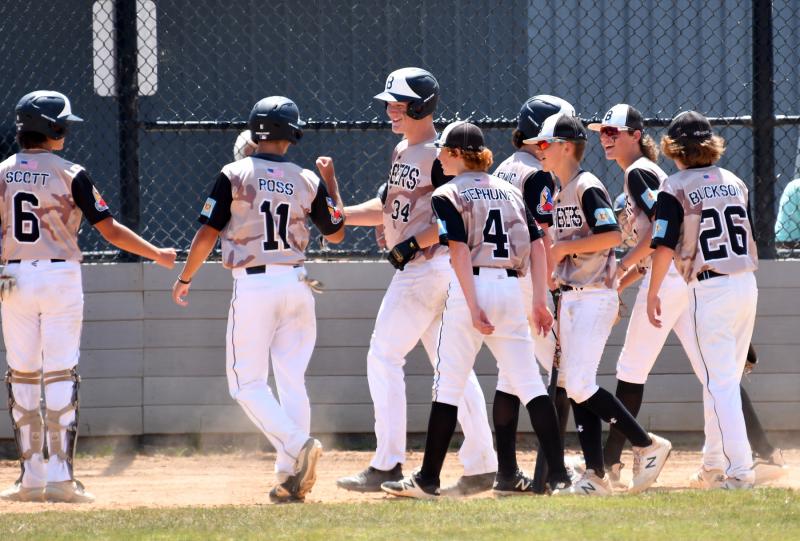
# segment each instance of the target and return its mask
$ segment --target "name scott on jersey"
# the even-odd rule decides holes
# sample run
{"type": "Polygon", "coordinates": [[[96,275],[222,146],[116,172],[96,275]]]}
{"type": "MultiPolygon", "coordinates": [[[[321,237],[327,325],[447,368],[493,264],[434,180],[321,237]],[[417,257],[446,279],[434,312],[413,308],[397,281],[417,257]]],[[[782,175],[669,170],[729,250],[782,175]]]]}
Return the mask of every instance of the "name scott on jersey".
{"type": "Polygon", "coordinates": [[[413,191],[419,182],[420,169],[411,165],[400,163],[394,163],[390,172],[388,181],[390,185],[402,187],[413,191]]]}
{"type": "Polygon", "coordinates": [[[5,181],[8,183],[40,184],[45,187],[47,180],[50,174],[48,173],[28,171],[12,170],[6,173],[5,181]]]}
{"type": "Polygon", "coordinates": [[[707,199],[721,198],[736,197],[742,195],[740,189],[736,186],[732,184],[723,184],[721,185],[706,185],[698,188],[688,194],[689,201],[693,205],[699,204],[702,200],[707,199]]]}

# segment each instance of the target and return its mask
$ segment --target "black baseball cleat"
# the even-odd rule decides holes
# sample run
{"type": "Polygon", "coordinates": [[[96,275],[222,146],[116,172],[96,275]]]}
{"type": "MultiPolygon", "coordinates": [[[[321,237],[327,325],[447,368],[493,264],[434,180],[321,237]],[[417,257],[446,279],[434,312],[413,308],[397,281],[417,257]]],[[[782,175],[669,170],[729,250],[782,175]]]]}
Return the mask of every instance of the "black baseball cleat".
{"type": "Polygon", "coordinates": [[[559,491],[564,491],[568,489],[572,486],[572,481],[568,472],[564,470],[564,472],[551,475],[547,482],[547,489],[550,494],[556,493],[559,491]]]}
{"type": "Polygon", "coordinates": [[[442,489],[441,488],[441,496],[460,497],[473,495],[492,489],[496,475],[495,471],[487,473],[471,475],[464,475],[459,478],[457,482],[442,489]]]}
{"type": "Polygon", "coordinates": [[[497,475],[492,489],[494,494],[500,496],[523,495],[536,495],[533,485],[533,479],[527,476],[522,471],[517,470],[512,476],[508,477],[497,475]]]}
{"type": "Polygon", "coordinates": [[[381,485],[386,482],[399,481],[403,479],[402,466],[399,462],[390,470],[379,470],[370,466],[362,472],[352,476],[340,478],[336,481],[338,487],[348,490],[360,492],[382,492],[381,485]]]}
{"type": "Polygon", "coordinates": [[[381,489],[385,492],[394,496],[418,499],[436,499],[440,494],[439,487],[435,484],[426,484],[419,479],[416,471],[410,476],[397,481],[389,481],[382,484],[381,489]]]}

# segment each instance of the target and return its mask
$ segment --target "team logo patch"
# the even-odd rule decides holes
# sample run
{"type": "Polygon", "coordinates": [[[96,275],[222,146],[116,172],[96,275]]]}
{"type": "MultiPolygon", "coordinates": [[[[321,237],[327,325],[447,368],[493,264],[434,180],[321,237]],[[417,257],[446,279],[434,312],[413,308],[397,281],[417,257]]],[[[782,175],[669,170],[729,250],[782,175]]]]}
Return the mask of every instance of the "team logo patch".
{"type": "Polygon", "coordinates": [[[331,223],[335,225],[341,223],[343,219],[342,211],[336,207],[335,203],[331,197],[326,197],[326,200],[329,213],[331,217],[331,223]]]}
{"type": "Polygon", "coordinates": [[[537,207],[537,212],[541,214],[552,214],[554,206],[553,201],[552,194],[549,188],[545,187],[540,194],[540,201],[537,207]]]}
{"type": "Polygon", "coordinates": [[[438,233],[440,237],[445,236],[447,236],[447,230],[446,223],[442,220],[441,219],[437,219],[438,231],[438,233]]]}
{"type": "Polygon", "coordinates": [[[657,200],[658,192],[657,190],[646,189],[642,194],[642,198],[643,202],[647,205],[648,209],[652,209],[655,204],[657,200]]]}
{"type": "Polygon", "coordinates": [[[612,225],[617,223],[616,218],[611,208],[599,208],[594,211],[595,226],[612,225]]]}
{"type": "Polygon", "coordinates": [[[667,227],[668,222],[663,219],[659,219],[654,222],[653,228],[653,232],[652,236],[655,240],[655,238],[665,238],[667,227]]]}
{"type": "Polygon", "coordinates": [[[106,203],[101,195],[95,187],[93,187],[92,190],[95,201],[94,205],[97,211],[100,212],[107,211],[108,207],[106,203]]]}
{"type": "Polygon", "coordinates": [[[201,215],[211,219],[211,215],[216,204],[216,200],[210,197],[209,197],[204,204],[201,213],[201,215]]]}

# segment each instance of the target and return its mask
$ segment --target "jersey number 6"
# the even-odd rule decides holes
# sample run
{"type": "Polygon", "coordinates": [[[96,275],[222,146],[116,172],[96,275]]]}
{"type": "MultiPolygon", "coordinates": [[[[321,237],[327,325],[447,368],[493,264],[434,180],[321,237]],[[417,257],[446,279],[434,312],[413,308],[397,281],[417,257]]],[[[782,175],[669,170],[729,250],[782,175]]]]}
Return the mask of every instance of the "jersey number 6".
{"type": "Polygon", "coordinates": [[[39,207],[39,200],[35,194],[27,192],[17,192],[13,197],[13,234],[15,239],[21,243],[36,243],[39,239],[40,235],[39,220],[37,215],[28,209],[39,207]]]}

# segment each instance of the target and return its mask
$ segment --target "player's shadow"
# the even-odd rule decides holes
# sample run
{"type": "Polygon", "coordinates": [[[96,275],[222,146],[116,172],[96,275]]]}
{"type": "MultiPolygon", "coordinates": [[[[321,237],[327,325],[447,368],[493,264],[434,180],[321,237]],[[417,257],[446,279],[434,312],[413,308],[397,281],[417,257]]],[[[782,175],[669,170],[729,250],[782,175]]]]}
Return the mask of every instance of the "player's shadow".
{"type": "Polygon", "coordinates": [[[100,476],[112,476],[120,474],[132,465],[136,458],[136,452],[128,446],[124,445],[118,445],[114,451],[111,462],[106,466],[100,474],[100,476]]]}

